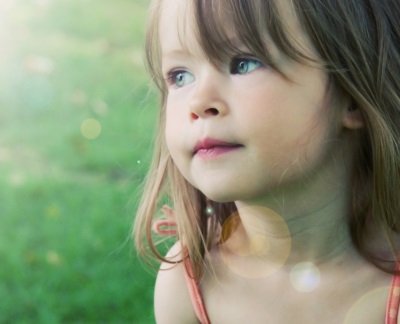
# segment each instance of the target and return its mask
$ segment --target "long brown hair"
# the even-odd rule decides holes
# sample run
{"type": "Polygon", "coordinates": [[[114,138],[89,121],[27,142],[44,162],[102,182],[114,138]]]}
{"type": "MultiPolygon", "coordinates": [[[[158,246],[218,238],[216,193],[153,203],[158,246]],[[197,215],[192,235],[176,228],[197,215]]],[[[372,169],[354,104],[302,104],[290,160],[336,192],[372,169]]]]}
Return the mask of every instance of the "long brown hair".
{"type": "MultiPolygon", "coordinates": [[[[365,258],[384,271],[393,272],[392,264],[386,264],[368,247],[369,231],[373,225],[382,232],[391,251],[397,254],[394,236],[400,229],[399,214],[400,208],[400,1],[394,0],[290,0],[301,27],[311,42],[328,74],[333,94],[346,96],[352,102],[352,109],[359,109],[365,121],[365,127],[360,133],[360,145],[357,154],[352,185],[352,206],[349,212],[349,225],[353,241],[356,247],[365,258]]],[[[154,0],[151,7],[146,39],[147,65],[152,78],[160,91],[161,99],[158,131],[152,165],[147,177],[134,228],[134,236],[138,252],[148,258],[168,261],[157,251],[157,241],[151,232],[152,224],[157,217],[160,206],[166,202],[172,205],[180,239],[184,240],[196,277],[202,274],[204,256],[215,241],[218,227],[236,210],[234,203],[218,203],[210,201],[199,191],[186,181],[175,166],[166,147],[164,136],[165,122],[165,100],[168,94],[161,72],[160,53],[158,34],[158,23],[163,0],[154,0]],[[209,210],[213,210],[213,216],[209,217],[209,210]]],[[[227,16],[236,35],[253,54],[274,67],[265,43],[266,31],[279,50],[291,59],[305,63],[310,59],[288,32],[284,18],[277,5],[277,0],[190,0],[190,9],[195,21],[195,32],[199,43],[212,62],[216,63],[239,51],[229,42],[228,29],[225,25],[227,16]]]]}

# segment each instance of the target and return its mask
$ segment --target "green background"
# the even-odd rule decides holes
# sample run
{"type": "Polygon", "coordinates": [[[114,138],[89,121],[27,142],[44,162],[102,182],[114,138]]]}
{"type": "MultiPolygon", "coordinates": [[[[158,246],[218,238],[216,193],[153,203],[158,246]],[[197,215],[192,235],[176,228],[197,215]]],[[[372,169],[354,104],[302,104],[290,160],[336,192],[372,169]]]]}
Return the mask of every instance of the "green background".
{"type": "Polygon", "coordinates": [[[149,82],[143,63],[143,40],[148,0],[1,0],[0,7],[0,298],[0,323],[153,323],[152,300],[154,272],[144,267],[136,257],[130,233],[142,181],[149,163],[154,121],[157,108],[155,92],[149,92],[149,82]]]}

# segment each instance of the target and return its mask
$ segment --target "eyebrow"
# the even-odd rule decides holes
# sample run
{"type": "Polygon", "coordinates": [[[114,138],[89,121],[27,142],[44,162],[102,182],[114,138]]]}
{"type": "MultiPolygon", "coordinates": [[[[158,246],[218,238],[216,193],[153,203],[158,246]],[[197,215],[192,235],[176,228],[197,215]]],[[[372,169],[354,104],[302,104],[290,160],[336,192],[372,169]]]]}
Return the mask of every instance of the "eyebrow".
{"type": "MultiPolygon", "coordinates": [[[[164,60],[184,58],[186,59],[188,58],[193,59],[197,57],[193,50],[190,50],[188,46],[182,46],[182,48],[170,48],[172,49],[167,48],[166,50],[162,50],[161,55],[161,59],[164,60]]],[[[229,39],[220,43],[219,43],[217,47],[227,48],[227,47],[231,48],[224,54],[228,57],[232,54],[248,54],[249,50],[248,47],[243,44],[236,36],[235,38],[229,39]]],[[[208,56],[208,53],[198,44],[201,55],[208,56]]]]}
{"type": "MultiPolygon", "coordinates": [[[[235,35],[235,36],[227,38],[227,39],[222,41],[218,43],[216,47],[224,47],[229,46],[230,48],[233,44],[233,47],[239,49],[240,51],[240,47],[243,47],[243,43],[240,39],[240,38],[235,35]]],[[[191,54],[191,50],[188,50],[188,46],[183,46],[182,44],[182,48],[178,48],[170,50],[165,51],[165,53],[174,55],[191,54]]],[[[198,45],[202,50],[202,48],[199,43],[198,45]]]]}
{"type": "Polygon", "coordinates": [[[163,52],[162,51],[161,59],[162,65],[167,64],[174,64],[178,62],[178,61],[182,63],[194,60],[194,55],[190,53],[190,52],[183,49],[174,49],[163,52]]]}
{"type": "Polygon", "coordinates": [[[162,56],[180,56],[190,54],[190,52],[184,49],[171,49],[173,50],[162,51],[162,56]]]}

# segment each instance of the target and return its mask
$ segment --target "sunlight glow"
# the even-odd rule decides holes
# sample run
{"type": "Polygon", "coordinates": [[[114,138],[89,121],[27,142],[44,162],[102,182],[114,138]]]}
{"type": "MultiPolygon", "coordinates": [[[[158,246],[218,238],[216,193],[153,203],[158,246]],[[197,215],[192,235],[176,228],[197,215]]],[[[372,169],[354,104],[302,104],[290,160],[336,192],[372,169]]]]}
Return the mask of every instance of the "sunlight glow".
{"type": "Polygon", "coordinates": [[[0,67],[4,62],[5,60],[9,53],[10,53],[14,37],[12,31],[10,24],[9,17],[12,12],[16,7],[15,1],[11,0],[1,0],[0,5],[0,44],[1,48],[0,55],[0,67]]]}
{"type": "Polygon", "coordinates": [[[314,290],[319,286],[321,278],[320,272],[318,268],[313,263],[309,262],[303,262],[294,266],[290,274],[290,280],[293,288],[300,292],[310,292],[314,290]]]}
{"type": "Polygon", "coordinates": [[[254,279],[264,278],[272,275],[282,268],[286,262],[291,250],[291,235],[288,227],[283,217],[271,209],[261,206],[252,206],[252,208],[243,207],[229,217],[224,223],[221,234],[219,247],[222,259],[225,264],[232,272],[243,277],[254,279]],[[244,235],[240,217],[241,214],[246,215],[253,215],[251,219],[251,223],[247,223],[247,228],[253,229],[248,236],[244,235]],[[268,217],[270,226],[266,226],[259,216],[268,217]]]}

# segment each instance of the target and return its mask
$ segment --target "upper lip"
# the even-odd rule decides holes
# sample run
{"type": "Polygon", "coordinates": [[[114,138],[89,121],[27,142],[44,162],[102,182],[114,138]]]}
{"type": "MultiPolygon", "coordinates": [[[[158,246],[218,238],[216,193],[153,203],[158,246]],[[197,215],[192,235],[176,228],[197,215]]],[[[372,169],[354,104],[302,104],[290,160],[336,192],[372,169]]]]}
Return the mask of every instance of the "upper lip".
{"type": "Polygon", "coordinates": [[[204,149],[210,149],[216,147],[225,147],[242,146],[241,144],[234,142],[229,142],[217,139],[211,138],[206,138],[202,140],[197,142],[194,148],[194,154],[198,152],[199,150],[204,149]]]}

